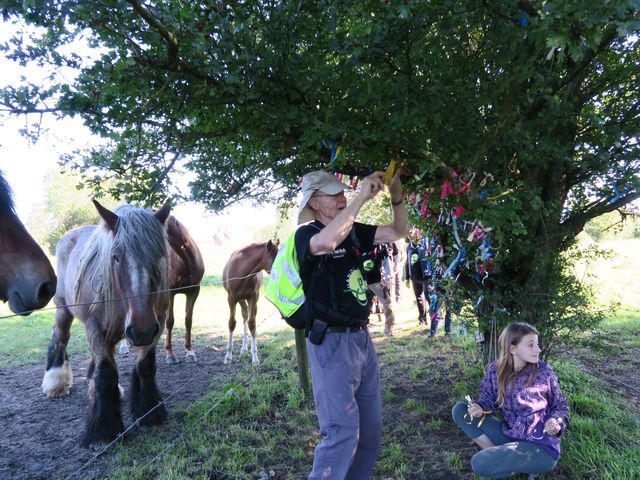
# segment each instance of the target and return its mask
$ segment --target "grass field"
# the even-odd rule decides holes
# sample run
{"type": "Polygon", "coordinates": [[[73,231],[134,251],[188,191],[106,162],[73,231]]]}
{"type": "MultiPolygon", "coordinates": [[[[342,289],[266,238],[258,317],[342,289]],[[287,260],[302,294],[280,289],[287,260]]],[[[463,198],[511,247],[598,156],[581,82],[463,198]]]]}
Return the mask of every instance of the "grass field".
{"type": "MultiPolygon", "coordinates": [[[[212,379],[210,392],[202,400],[173,413],[169,426],[153,429],[153,435],[144,434],[115,448],[107,478],[128,479],[185,479],[189,478],[298,479],[309,473],[314,447],[319,438],[313,404],[298,387],[292,334],[269,303],[260,299],[258,327],[262,367],[254,368],[247,357],[241,357],[227,376],[212,379]]],[[[580,347],[551,360],[571,408],[571,424],[563,439],[563,457],[554,475],[542,478],[639,479],[640,452],[639,405],[632,402],[638,395],[637,373],[634,381],[630,374],[639,370],[640,332],[640,283],[634,280],[640,266],[639,239],[604,244],[616,252],[612,258],[587,267],[598,287],[598,297],[604,304],[613,299],[620,303],[620,310],[611,314],[601,327],[585,336],[580,347]]],[[[375,321],[372,330],[380,361],[384,416],[383,446],[375,474],[378,479],[471,478],[469,458],[475,450],[452,425],[448,412],[455,401],[476,392],[483,368],[472,337],[428,342],[416,325],[416,313],[406,289],[404,302],[398,310],[399,325],[393,338],[384,337],[375,321]]],[[[43,364],[52,324],[51,310],[25,317],[0,319],[0,368],[10,365],[43,364]]],[[[222,342],[226,332],[227,309],[224,293],[219,284],[219,274],[228,252],[219,250],[205,253],[207,274],[194,316],[195,342],[222,342]]],[[[82,325],[74,324],[70,355],[88,353],[82,325]]],[[[182,315],[178,315],[177,337],[182,338],[182,315]]],[[[183,306],[183,296],[178,296],[178,310],[183,306]]],[[[3,306],[0,316],[8,314],[3,306]]]]}

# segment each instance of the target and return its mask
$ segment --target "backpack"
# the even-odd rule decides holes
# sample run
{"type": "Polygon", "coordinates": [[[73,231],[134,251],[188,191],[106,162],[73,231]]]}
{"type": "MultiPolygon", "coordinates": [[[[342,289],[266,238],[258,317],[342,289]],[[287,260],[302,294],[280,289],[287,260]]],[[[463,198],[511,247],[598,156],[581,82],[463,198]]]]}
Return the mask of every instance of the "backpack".
{"type": "MultiPolygon", "coordinates": [[[[312,309],[328,314],[339,322],[349,320],[337,311],[336,294],[331,287],[331,307],[327,307],[316,302],[308,301],[304,293],[297,253],[295,246],[295,237],[296,231],[293,231],[281,245],[272,265],[269,281],[266,286],[265,296],[280,312],[287,324],[296,329],[309,329],[306,320],[311,317],[312,309]]],[[[308,291],[309,298],[313,299],[313,291],[318,278],[324,270],[327,258],[323,256],[320,261],[318,267],[313,270],[308,291]]],[[[352,253],[360,260],[359,251],[359,243],[355,235],[355,228],[352,228],[351,238],[357,250],[352,253]]],[[[311,222],[313,227],[320,231],[320,227],[311,222]]]]}

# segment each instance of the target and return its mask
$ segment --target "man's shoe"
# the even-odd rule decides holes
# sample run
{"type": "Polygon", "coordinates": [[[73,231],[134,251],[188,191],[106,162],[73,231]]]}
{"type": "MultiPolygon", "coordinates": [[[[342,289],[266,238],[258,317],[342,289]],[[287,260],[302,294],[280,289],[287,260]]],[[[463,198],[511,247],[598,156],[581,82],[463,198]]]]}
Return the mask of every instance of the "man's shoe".
{"type": "Polygon", "coordinates": [[[388,336],[393,336],[393,333],[392,328],[388,327],[385,327],[384,332],[385,335],[388,336]]]}

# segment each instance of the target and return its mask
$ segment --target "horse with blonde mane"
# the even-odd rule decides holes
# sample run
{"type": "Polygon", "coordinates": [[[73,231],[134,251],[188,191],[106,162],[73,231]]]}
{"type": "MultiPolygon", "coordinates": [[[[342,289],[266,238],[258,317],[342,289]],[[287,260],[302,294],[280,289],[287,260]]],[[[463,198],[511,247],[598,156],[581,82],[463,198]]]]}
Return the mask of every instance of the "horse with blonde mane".
{"type": "MultiPolygon", "coordinates": [[[[185,361],[190,362],[196,362],[196,355],[192,348],[191,336],[194,306],[200,292],[200,283],[204,274],[204,262],[199,248],[191,236],[187,228],[171,215],[167,221],[167,235],[170,248],[169,255],[169,279],[170,301],[166,326],[167,331],[164,344],[166,357],[166,363],[174,365],[179,363],[178,359],[173,350],[173,329],[175,321],[174,308],[174,302],[176,294],[184,294],[186,298],[185,307],[185,361]]],[[[118,347],[118,352],[125,355],[129,353],[129,349],[126,339],[122,339],[118,347]]]]}
{"type": "Polygon", "coordinates": [[[164,327],[169,302],[168,285],[168,244],[165,224],[171,208],[167,204],[155,213],[128,205],[121,205],[112,212],[93,200],[102,222],[98,225],[80,227],[67,232],[60,240],[56,250],[58,277],[57,291],[54,300],[58,308],[48,354],[45,374],[42,384],[43,392],[49,397],[59,397],[68,394],[74,380],[66,351],[72,322],[75,316],[84,323],[92,351],[91,362],[87,376],[90,380],[88,389],[89,403],[84,434],[81,443],[86,447],[111,443],[124,429],[121,412],[121,394],[115,357],[115,345],[124,335],[137,351],[136,362],[132,373],[129,399],[131,415],[143,425],[156,425],[165,421],[167,413],[155,380],[156,364],[156,345],[164,327]]]}

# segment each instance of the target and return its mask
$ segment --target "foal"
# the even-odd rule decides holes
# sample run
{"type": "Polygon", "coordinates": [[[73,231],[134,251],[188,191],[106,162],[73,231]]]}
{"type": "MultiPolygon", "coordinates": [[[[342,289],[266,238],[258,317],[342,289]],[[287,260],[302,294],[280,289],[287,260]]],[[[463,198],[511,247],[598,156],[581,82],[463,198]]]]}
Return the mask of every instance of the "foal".
{"type": "Polygon", "coordinates": [[[256,327],[255,322],[262,275],[261,270],[270,271],[273,261],[278,251],[279,241],[272,242],[270,239],[268,242],[250,245],[232,253],[223,270],[222,281],[228,296],[228,302],[230,311],[229,324],[229,337],[224,364],[229,364],[232,360],[233,333],[236,326],[235,312],[237,303],[240,303],[244,327],[243,341],[240,353],[246,352],[247,348],[248,329],[251,333],[251,343],[252,365],[260,364],[256,339],[256,327]]]}

